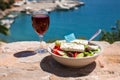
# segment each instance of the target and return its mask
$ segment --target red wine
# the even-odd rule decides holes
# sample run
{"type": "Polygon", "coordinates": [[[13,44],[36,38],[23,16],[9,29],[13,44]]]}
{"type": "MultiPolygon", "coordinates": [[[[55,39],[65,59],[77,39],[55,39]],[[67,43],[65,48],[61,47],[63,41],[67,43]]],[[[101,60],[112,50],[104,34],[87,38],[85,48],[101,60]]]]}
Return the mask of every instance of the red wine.
{"type": "Polygon", "coordinates": [[[36,32],[40,35],[40,34],[44,34],[48,28],[49,26],[49,16],[47,15],[42,14],[39,14],[32,16],[32,25],[36,32]]]}

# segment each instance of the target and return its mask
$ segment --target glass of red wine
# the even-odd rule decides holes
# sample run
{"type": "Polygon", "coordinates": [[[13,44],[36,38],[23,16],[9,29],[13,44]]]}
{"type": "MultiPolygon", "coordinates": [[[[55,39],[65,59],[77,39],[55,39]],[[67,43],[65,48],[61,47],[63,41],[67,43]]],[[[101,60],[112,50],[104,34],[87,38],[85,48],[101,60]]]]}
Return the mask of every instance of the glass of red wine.
{"type": "Polygon", "coordinates": [[[49,18],[48,12],[44,10],[40,10],[38,11],[34,11],[32,14],[32,25],[35,31],[39,36],[40,40],[40,48],[35,51],[38,53],[44,53],[48,50],[46,48],[45,50],[45,45],[46,45],[44,41],[43,43],[43,38],[44,34],[47,30],[49,26],[50,21],[49,18]]]}

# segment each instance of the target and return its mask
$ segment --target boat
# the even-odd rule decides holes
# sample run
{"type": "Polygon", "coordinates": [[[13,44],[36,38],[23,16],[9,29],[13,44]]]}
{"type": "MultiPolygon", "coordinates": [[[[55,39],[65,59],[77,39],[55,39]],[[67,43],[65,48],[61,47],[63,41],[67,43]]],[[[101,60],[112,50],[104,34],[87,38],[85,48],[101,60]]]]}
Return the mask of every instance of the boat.
{"type": "Polygon", "coordinates": [[[19,7],[23,5],[25,3],[22,1],[17,1],[19,2],[15,2],[13,5],[17,7],[19,7]]]}
{"type": "Polygon", "coordinates": [[[72,1],[74,0],[62,0],[61,2],[65,5],[67,5],[71,8],[73,8],[77,6],[80,6],[84,4],[84,2],[81,2],[77,0],[72,1]]]}
{"type": "Polygon", "coordinates": [[[56,9],[54,8],[45,8],[47,9],[43,9],[46,10],[48,12],[54,11],[56,9]]]}
{"type": "Polygon", "coordinates": [[[55,1],[56,5],[57,3],[57,8],[60,9],[64,9],[68,10],[76,7],[84,4],[84,2],[80,2],[76,0],[75,1],[71,0],[62,0],[60,1],[55,1]]]}
{"type": "Polygon", "coordinates": [[[5,26],[8,30],[11,26],[10,24],[6,24],[5,26]]]}
{"type": "Polygon", "coordinates": [[[26,14],[29,14],[27,15],[32,14],[28,11],[26,11],[26,14]]]}
{"type": "Polygon", "coordinates": [[[18,16],[16,15],[14,15],[10,14],[6,17],[10,18],[14,18],[18,16]]]}
{"type": "Polygon", "coordinates": [[[5,25],[7,29],[8,27],[8,30],[11,26],[11,24],[15,21],[12,19],[4,19],[0,21],[1,23],[1,25],[5,25]]]}
{"type": "Polygon", "coordinates": [[[57,5],[57,9],[61,9],[68,10],[71,8],[67,5],[65,5],[59,1],[55,1],[55,2],[57,5]]]}

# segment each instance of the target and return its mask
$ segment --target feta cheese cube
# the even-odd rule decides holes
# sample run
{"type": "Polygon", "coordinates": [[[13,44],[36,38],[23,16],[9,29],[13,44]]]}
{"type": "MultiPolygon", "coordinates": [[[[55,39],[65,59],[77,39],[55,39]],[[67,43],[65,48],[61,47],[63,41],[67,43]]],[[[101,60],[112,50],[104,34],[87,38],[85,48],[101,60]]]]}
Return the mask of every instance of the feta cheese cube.
{"type": "Polygon", "coordinates": [[[88,45],[88,47],[92,50],[96,50],[100,47],[93,45],[88,45]]]}
{"type": "Polygon", "coordinates": [[[79,44],[88,45],[88,40],[86,40],[76,39],[72,41],[71,42],[79,44]]]}
{"type": "Polygon", "coordinates": [[[85,48],[84,49],[84,45],[73,43],[61,43],[61,44],[60,48],[65,51],[71,51],[84,52],[85,48]]]}

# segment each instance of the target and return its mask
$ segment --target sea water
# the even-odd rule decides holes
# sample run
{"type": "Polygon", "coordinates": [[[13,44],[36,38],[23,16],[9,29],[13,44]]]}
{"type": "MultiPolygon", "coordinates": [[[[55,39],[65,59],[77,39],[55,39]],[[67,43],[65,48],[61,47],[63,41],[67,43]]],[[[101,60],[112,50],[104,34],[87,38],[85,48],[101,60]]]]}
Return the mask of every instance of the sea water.
{"type": "MultiPolygon", "coordinates": [[[[70,33],[74,33],[77,39],[78,38],[84,38],[89,39],[98,29],[107,30],[105,31],[110,31],[112,26],[115,26],[116,20],[120,19],[120,0],[81,0],[86,4],[83,6],[78,7],[78,9],[74,9],[66,11],[54,11],[50,13],[49,12],[50,19],[50,23],[49,28],[45,34],[44,35],[44,40],[46,41],[58,39],[64,39],[64,36],[70,34],[70,33]]],[[[0,38],[1,38],[7,41],[7,42],[20,41],[38,41],[39,39],[38,35],[37,35],[33,29],[31,19],[31,15],[29,15],[21,13],[16,19],[15,17],[15,21],[12,25],[10,29],[10,34],[7,36],[1,35],[0,33],[0,38]]],[[[96,41],[98,39],[97,37],[96,41]]]]}

